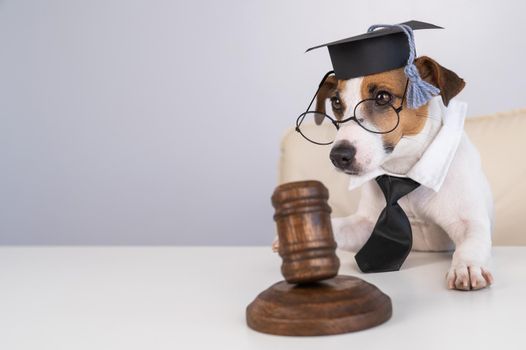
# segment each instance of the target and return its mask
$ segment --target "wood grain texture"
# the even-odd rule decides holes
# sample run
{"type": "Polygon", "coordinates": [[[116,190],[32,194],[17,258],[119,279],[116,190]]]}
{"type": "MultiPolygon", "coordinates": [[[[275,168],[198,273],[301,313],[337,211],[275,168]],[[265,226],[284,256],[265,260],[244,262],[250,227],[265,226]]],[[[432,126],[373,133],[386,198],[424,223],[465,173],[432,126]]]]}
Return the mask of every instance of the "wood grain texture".
{"type": "Polygon", "coordinates": [[[293,336],[312,336],[337,334],[358,331],[378,325],[388,320],[392,314],[392,306],[390,298],[382,292],[375,286],[355,277],[347,276],[336,276],[335,278],[309,284],[294,285],[282,280],[261,293],[255,299],[246,309],[246,320],[249,327],[257,331],[270,334],[293,336]]]}
{"type": "Polygon", "coordinates": [[[327,188],[320,181],[300,181],[287,183],[277,187],[272,197],[272,203],[275,209],[274,219],[276,223],[279,240],[279,253],[283,260],[281,271],[286,280],[291,283],[305,283],[317,281],[333,277],[337,275],[340,263],[335,251],[337,245],[333,237],[330,215],[331,209],[327,202],[329,196],[327,188]]]}

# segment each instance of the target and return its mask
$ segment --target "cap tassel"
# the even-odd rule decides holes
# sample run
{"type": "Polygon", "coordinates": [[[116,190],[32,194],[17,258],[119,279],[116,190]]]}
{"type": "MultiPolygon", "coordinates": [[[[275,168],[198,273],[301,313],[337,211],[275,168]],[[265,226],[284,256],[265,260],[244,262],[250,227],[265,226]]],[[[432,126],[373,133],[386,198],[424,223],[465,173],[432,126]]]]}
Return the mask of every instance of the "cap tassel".
{"type": "Polygon", "coordinates": [[[409,81],[406,95],[408,108],[415,109],[420,107],[428,102],[432,97],[437,95],[440,93],[440,89],[425,81],[421,78],[417,68],[414,63],[416,52],[413,32],[412,28],[407,25],[402,24],[394,25],[383,25],[380,24],[369,27],[368,32],[371,32],[379,28],[400,28],[408,38],[408,42],[410,51],[407,63],[404,69],[404,71],[409,81]]]}
{"type": "Polygon", "coordinates": [[[404,71],[409,80],[409,83],[407,89],[407,104],[409,109],[415,109],[420,107],[425,104],[433,97],[440,93],[440,89],[425,81],[420,77],[417,67],[413,64],[407,65],[404,69],[404,71]]]}

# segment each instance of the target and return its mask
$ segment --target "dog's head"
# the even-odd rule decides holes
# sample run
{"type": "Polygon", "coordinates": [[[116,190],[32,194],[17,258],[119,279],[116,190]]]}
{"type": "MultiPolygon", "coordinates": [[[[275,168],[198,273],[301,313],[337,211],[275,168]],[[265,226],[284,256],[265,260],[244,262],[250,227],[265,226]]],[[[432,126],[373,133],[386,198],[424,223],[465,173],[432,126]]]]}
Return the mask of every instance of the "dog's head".
{"type": "MultiPolygon", "coordinates": [[[[404,102],[403,110],[399,113],[399,123],[394,130],[384,134],[369,132],[353,121],[342,123],[338,132],[330,156],[332,162],[339,169],[349,174],[360,175],[379,167],[393,151],[402,138],[416,135],[422,131],[428,119],[428,104],[424,105],[417,109],[408,109],[404,102]]],[[[337,80],[334,76],[330,76],[321,87],[317,96],[316,111],[325,113],[326,100],[330,99],[333,115],[338,121],[352,116],[356,105],[364,99],[370,99],[377,100],[380,104],[388,101],[393,106],[397,107],[401,105],[407,81],[403,68],[347,80],[337,80]]],[[[415,59],[415,64],[423,80],[439,88],[442,100],[445,105],[464,88],[465,82],[455,73],[443,67],[429,57],[423,56],[415,59]]],[[[363,108],[361,104],[356,108],[363,108]]]]}

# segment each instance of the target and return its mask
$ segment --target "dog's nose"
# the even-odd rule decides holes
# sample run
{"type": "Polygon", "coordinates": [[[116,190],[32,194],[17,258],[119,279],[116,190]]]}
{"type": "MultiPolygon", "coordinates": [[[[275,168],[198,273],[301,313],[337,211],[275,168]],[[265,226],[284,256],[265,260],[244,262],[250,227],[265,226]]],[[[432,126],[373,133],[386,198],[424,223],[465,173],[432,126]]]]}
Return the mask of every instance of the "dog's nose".
{"type": "Polygon", "coordinates": [[[334,146],[330,153],[330,158],[335,167],[342,169],[348,169],[351,165],[354,160],[356,153],[356,148],[350,144],[345,143],[334,146]]]}

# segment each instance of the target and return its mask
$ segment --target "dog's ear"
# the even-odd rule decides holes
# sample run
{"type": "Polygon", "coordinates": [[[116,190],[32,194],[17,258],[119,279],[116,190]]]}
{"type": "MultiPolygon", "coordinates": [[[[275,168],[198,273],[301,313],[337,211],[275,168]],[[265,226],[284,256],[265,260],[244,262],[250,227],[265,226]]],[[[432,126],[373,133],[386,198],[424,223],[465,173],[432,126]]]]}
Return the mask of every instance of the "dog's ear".
{"type": "Polygon", "coordinates": [[[415,64],[419,71],[421,77],[424,80],[440,89],[442,100],[445,106],[447,106],[450,100],[458,94],[465,87],[465,81],[452,71],[443,67],[432,59],[426,56],[421,56],[415,60],[415,64]]]}
{"type": "MultiPolygon", "coordinates": [[[[320,87],[316,99],[316,104],[315,111],[321,113],[325,113],[326,111],[325,104],[326,100],[334,89],[336,88],[337,84],[337,79],[332,75],[327,77],[327,78],[320,87]]],[[[323,121],[324,117],[316,115],[315,118],[315,124],[320,125],[323,121]]]]}

